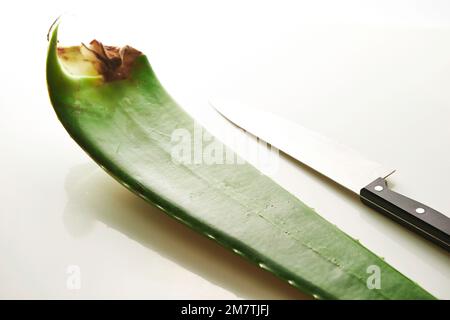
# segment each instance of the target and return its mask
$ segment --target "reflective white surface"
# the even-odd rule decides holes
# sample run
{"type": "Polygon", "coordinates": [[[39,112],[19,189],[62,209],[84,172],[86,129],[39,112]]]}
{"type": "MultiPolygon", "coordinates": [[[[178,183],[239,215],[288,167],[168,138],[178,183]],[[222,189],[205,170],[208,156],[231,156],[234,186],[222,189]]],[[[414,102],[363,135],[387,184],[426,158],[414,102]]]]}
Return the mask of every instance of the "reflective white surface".
{"type": "MultiPolygon", "coordinates": [[[[145,52],[163,84],[174,97],[224,142],[235,129],[208,107],[207,100],[210,96],[236,99],[281,115],[351,146],[370,158],[397,168],[398,172],[391,179],[394,189],[449,214],[450,148],[450,8],[447,2],[411,1],[368,2],[363,6],[359,1],[306,3],[292,2],[228,2],[203,1],[184,3],[127,1],[127,5],[109,3],[107,15],[103,5],[80,1],[75,9],[79,11],[88,8],[90,14],[98,18],[89,31],[105,42],[129,43],[145,52]]],[[[295,289],[174,221],[130,193],[97,168],[65,132],[54,114],[47,96],[45,80],[46,31],[55,17],[75,6],[58,1],[38,3],[15,2],[0,13],[3,45],[1,52],[2,70],[0,97],[0,163],[2,170],[0,192],[0,298],[304,298],[295,289]],[[80,289],[69,273],[80,270],[80,289]]],[[[440,298],[450,298],[450,255],[365,207],[352,194],[314,174],[291,159],[283,157],[275,179],[330,221],[354,237],[406,275],[440,298]]]]}

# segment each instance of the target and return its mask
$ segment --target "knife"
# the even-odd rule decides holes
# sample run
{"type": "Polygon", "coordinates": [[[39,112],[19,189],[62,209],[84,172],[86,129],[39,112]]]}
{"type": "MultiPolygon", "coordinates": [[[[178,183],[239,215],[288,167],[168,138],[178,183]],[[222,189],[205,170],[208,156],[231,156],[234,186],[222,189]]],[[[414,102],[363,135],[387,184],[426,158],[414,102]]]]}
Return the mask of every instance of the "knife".
{"type": "Polygon", "coordinates": [[[266,111],[246,107],[239,104],[222,101],[210,101],[210,105],[228,121],[280,150],[359,196],[360,200],[369,207],[391,218],[450,252],[450,218],[426,205],[395,192],[389,189],[386,178],[396,170],[368,160],[352,149],[288,120],[266,111]]]}

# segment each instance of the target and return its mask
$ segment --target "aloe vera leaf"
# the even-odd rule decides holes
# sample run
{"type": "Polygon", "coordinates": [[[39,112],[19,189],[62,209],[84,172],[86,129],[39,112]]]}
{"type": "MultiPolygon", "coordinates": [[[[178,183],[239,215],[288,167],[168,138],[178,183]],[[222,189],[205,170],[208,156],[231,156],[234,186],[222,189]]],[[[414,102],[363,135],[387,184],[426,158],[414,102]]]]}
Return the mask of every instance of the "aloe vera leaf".
{"type": "Polygon", "coordinates": [[[192,135],[194,121],[168,94],[157,79],[146,57],[138,54],[133,59],[125,73],[118,77],[105,71],[105,65],[112,61],[102,62],[101,50],[92,50],[96,56],[87,61],[81,53],[85,47],[57,48],[57,26],[52,30],[47,59],[47,79],[50,98],[57,116],[72,138],[107,172],[127,188],[149,202],[159,207],[169,215],[278,276],[304,292],[321,299],[434,299],[433,296],[350,237],[325,220],[314,211],[249,164],[230,165],[218,164],[214,165],[178,164],[171,160],[171,134],[175,129],[182,128],[189,130],[192,135]],[[380,269],[380,288],[369,288],[367,282],[370,268],[380,269]]]}

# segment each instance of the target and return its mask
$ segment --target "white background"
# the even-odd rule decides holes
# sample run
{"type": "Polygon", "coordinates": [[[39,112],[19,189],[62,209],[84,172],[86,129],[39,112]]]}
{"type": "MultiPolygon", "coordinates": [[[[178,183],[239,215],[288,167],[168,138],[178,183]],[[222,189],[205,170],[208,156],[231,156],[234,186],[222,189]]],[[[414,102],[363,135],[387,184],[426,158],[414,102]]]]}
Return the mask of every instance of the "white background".
{"type": "MultiPolygon", "coordinates": [[[[224,141],[232,128],[206,106],[206,99],[213,97],[233,99],[286,116],[307,127],[334,137],[373,159],[395,167],[399,170],[391,180],[395,189],[448,214],[450,210],[449,189],[450,169],[450,4],[446,1],[177,1],[110,1],[104,2],[14,1],[4,5],[0,12],[1,47],[0,109],[0,298],[305,298],[297,290],[168,218],[124,189],[99,169],[68,136],[54,114],[47,95],[45,80],[46,33],[53,20],[64,12],[61,38],[74,44],[96,37],[108,44],[130,44],[146,53],[163,84],[176,99],[224,141]],[[67,267],[77,265],[81,271],[81,289],[72,291],[67,286],[67,267]]],[[[289,160],[283,159],[276,180],[325,217],[438,297],[450,299],[450,259],[448,254],[361,205],[355,197],[289,160]]]]}

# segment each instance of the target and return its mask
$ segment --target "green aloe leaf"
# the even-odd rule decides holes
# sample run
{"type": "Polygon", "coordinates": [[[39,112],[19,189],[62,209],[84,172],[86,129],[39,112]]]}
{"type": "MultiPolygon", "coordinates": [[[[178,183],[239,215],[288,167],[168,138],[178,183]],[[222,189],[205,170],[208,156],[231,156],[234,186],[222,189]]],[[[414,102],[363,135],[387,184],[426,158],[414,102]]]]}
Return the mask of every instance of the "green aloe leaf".
{"type": "Polygon", "coordinates": [[[172,161],[171,133],[182,127],[193,133],[194,121],[166,92],[156,77],[145,55],[129,47],[119,50],[93,42],[88,46],[57,48],[57,26],[51,36],[47,60],[47,79],[50,98],[59,119],[72,137],[99,165],[124,186],[149,202],[159,207],[169,215],[278,276],[304,292],[322,299],[432,299],[433,296],[324,219],[314,211],[249,164],[230,165],[222,164],[183,164],[172,161]],[[379,271],[379,288],[367,284],[372,272],[379,271]]]}

